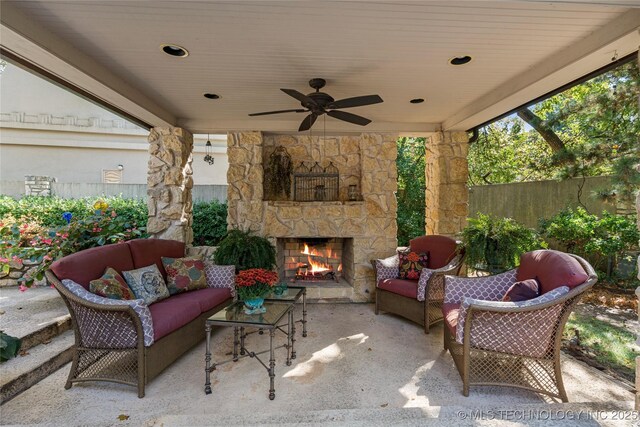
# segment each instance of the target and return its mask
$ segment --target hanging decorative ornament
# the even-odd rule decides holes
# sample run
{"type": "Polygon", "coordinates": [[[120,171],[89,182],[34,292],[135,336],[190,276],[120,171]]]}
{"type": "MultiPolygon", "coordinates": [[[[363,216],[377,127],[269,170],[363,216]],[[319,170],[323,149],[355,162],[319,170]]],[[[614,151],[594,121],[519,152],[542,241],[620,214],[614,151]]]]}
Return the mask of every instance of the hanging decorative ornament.
{"type": "Polygon", "coordinates": [[[214,157],[211,155],[212,151],[212,145],[210,141],[209,135],[208,133],[207,143],[206,141],[205,148],[205,152],[204,161],[208,163],[209,165],[213,165],[215,161],[214,157]]]}

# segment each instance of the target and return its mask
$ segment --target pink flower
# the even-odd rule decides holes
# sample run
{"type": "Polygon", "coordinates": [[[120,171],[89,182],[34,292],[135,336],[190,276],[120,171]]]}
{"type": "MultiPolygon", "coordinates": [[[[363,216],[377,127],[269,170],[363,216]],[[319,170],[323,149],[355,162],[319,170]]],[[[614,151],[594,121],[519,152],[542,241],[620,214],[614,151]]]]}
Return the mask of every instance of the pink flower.
{"type": "Polygon", "coordinates": [[[23,263],[22,259],[21,259],[17,256],[14,255],[12,258],[13,261],[18,263],[21,264],[23,263]]]}
{"type": "Polygon", "coordinates": [[[115,210],[114,209],[111,213],[111,217],[114,218],[118,215],[117,214],[115,210]]]}
{"type": "Polygon", "coordinates": [[[47,245],[51,245],[52,243],[52,239],[43,239],[42,242],[47,245]]]}
{"type": "Polygon", "coordinates": [[[69,234],[67,233],[62,234],[62,239],[67,239],[69,236],[69,234]]]}
{"type": "Polygon", "coordinates": [[[27,225],[26,223],[21,226],[22,229],[27,229],[28,227],[28,223],[27,225]]]}
{"type": "Polygon", "coordinates": [[[43,259],[43,260],[48,261],[52,260],[52,257],[48,254],[44,256],[43,259]]]}
{"type": "Polygon", "coordinates": [[[20,292],[24,292],[28,289],[25,285],[21,284],[19,287],[20,292]]]}
{"type": "Polygon", "coordinates": [[[9,259],[1,257],[0,258],[0,263],[5,263],[9,262],[9,259]]]}

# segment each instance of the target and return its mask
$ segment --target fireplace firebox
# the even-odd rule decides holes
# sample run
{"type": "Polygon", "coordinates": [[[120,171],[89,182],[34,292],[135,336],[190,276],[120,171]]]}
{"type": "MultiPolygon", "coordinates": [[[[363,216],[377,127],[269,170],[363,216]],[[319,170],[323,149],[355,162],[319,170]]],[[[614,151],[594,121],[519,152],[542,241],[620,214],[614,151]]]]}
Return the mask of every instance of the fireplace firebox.
{"type": "Polygon", "coordinates": [[[348,283],[352,283],[354,273],[353,256],[353,239],[328,237],[324,238],[312,237],[302,237],[298,238],[277,238],[277,249],[278,267],[280,275],[286,282],[300,286],[317,286],[348,283]]]}

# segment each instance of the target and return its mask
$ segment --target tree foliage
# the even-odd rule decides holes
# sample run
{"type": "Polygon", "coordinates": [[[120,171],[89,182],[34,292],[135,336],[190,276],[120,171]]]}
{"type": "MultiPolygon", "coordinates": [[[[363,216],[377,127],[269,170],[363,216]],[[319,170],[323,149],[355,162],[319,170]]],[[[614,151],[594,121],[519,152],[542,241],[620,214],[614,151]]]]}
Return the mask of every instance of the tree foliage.
{"type": "Polygon", "coordinates": [[[638,108],[638,91],[640,87],[640,73],[636,62],[632,61],[554,96],[528,108],[541,121],[538,125],[553,132],[563,142],[564,148],[552,150],[550,144],[539,132],[514,115],[489,125],[481,130],[479,138],[470,148],[469,158],[470,184],[474,185],[603,175],[613,175],[614,187],[605,190],[623,200],[630,200],[640,184],[640,173],[636,168],[640,158],[640,124],[638,108]]]}
{"type": "Polygon", "coordinates": [[[397,140],[397,149],[398,153],[396,162],[398,174],[397,211],[398,245],[407,245],[412,238],[426,234],[425,233],[425,138],[416,138],[402,137],[397,140]]]}

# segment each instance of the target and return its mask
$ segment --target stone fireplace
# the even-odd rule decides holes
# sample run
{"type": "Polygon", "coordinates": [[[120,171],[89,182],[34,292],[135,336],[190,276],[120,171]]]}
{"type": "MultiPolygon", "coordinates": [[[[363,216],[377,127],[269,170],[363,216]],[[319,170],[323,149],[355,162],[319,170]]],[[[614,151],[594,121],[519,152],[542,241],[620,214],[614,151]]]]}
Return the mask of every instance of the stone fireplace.
{"type": "Polygon", "coordinates": [[[243,132],[228,134],[228,225],[250,230],[272,239],[278,253],[278,270],[280,277],[308,287],[307,293],[310,298],[324,300],[372,301],[375,284],[370,260],[393,254],[397,246],[396,204],[395,193],[397,188],[396,157],[396,134],[364,134],[349,136],[313,137],[297,135],[277,135],[258,132],[243,132]],[[279,147],[286,149],[294,166],[304,162],[324,168],[334,167],[339,177],[334,199],[296,201],[286,197],[272,197],[265,189],[265,174],[271,154],[279,147]],[[325,264],[313,269],[312,263],[325,264]],[[353,188],[359,193],[354,197],[353,188]]]}

